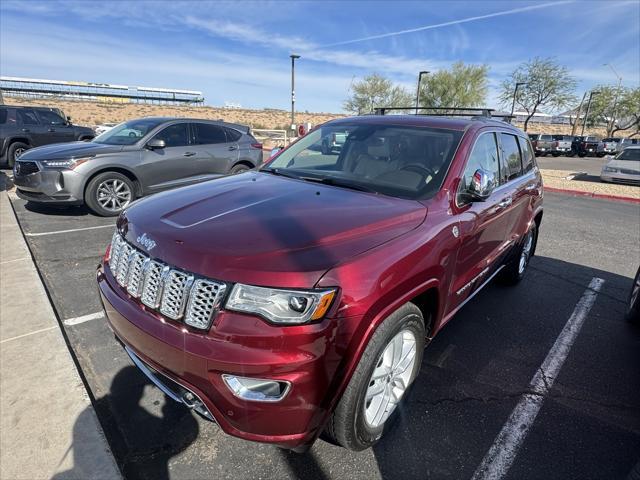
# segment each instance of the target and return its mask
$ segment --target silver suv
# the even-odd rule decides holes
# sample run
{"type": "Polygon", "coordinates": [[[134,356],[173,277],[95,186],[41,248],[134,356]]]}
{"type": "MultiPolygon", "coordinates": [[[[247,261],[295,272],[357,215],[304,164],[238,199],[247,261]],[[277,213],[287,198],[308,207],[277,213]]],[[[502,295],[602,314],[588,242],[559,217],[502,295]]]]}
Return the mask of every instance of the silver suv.
{"type": "Polygon", "coordinates": [[[224,175],[240,173],[256,167],[262,162],[262,146],[250,133],[248,127],[219,121],[150,117],[125,122],[100,135],[90,142],[77,142],[44,146],[26,151],[15,161],[14,178],[18,196],[30,202],[72,205],[86,204],[92,211],[101,216],[116,216],[135,198],[172,188],[208,180],[224,175]]]}

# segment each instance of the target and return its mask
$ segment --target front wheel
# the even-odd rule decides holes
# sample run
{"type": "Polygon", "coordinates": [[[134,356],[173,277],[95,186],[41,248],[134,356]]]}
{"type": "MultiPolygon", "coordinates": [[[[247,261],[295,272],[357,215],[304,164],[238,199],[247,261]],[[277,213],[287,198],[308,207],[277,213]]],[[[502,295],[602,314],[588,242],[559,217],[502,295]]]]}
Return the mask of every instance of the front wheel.
{"type": "Polygon", "coordinates": [[[356,451],[364,450],[378,442],[387,427],[391,424],[419,371],[425,343],[425,323],[420,309],[412,303],[407,303],[383,321],[371,338],[345,391],[330,419],[325,432],[332,440],[346,448],[356,451]]]}
{"type": "Polygon", "coordinates": [[[12,168],[15,164],[16,159],[20,157],[20,155],[30,147],[28,145],[21,142],[13,142],[9,147],[7,153],[7,162],[9,167],[12,168]]]}
{"type": "Polygon", "coordinates": [[[238,164],[236,165],[230,169],[230,174],[233,175],[243,173],[250,170],[250,167],[244,164],[238,164]]]}
{"type": "Polygon", "coordinates": [[[100,216],[116,216],[129,205],[134,198],[134,183],[126,176],[116,172],[105,172],[98,175],[91,180],[87,186],[85,192],[85,203],[93,212],[100,216]]]}

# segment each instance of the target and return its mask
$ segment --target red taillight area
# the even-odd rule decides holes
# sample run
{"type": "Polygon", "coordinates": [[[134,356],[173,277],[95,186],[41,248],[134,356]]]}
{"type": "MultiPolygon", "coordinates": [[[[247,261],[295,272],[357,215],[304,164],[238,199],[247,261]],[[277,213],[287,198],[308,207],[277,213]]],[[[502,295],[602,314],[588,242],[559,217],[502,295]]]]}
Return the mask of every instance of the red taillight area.
{"type": "Polygon", "coordinates": [[[106,248],[105,253],[103,259],[103,261],[105,264],[109,262],[110,258],[111,243],[109,243],[106,248]]]}
{"type": "Polygon", "coordinates": [[[251,146],[253,148],[262,150],[263,146],[261,143],[252,143],[251,146]]]}

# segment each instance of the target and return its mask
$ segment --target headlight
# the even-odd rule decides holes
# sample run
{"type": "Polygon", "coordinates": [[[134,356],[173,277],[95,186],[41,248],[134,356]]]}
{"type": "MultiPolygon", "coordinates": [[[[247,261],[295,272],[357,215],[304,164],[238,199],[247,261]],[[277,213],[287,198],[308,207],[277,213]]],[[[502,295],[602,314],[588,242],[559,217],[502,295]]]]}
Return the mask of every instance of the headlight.
{"type": "Polygon", "coordinates": [[[63,168],[72,169],[93,158],[93,155],[88,157],[83,157],[70,159],[56,160],[41,160],[40,162],[43,166],[51,168],[63,168]]]}
{"type": "Polygon", "coordinates": [[[606,165],[603,169],[603,172],[612,173],[617,173],[618,171],[618,169],[610,167],[606,167],[606,165]]]}
{"type": "Polygon", "coordinates": [[[227,309],[240,312],[257,314],[274,323],[285,324],[301,324],[323,318],[330,306],[336,293],[336,289],[318,290],[285,290],[260,287],[240,284],[235,284],[225,306],[227,309]]]}

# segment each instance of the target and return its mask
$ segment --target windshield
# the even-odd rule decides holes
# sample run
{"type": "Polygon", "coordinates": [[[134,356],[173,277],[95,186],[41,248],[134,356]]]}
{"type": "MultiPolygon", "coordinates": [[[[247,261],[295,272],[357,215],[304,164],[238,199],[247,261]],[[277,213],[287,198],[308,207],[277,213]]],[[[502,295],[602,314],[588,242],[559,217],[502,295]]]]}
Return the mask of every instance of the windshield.
{"type": "Polygon", "coordinates": [[[541,135],[541,140],[547,140],[545,141],[552,140],[552,136],[550,135],[541,135]]]}
{"type": "Polygon", "coordinates": [[[435,194],[440,187],[462,136],[463,132],[443,129],[358,123],[352,124],[328,125],[313,131],[292,145],[261,170],[265,172],[290,176],[304,180],[326,183],[341,187],[374,192],[404,198],[427,198],[435,194]]]}
{"type": "Polygon", "coordinates": [[[102,144],[115,145],[131,145],[137,142],[149,132],[164,121],[157,119],[139,119],[120,124],[96,137],[93,142],[102,144]]]}
{"type": "Polygon", "coordinates": [[[618,160],[621,160],[640,161],[640,148],[627,148],[615,157],[617,161],[618,160]]]}

